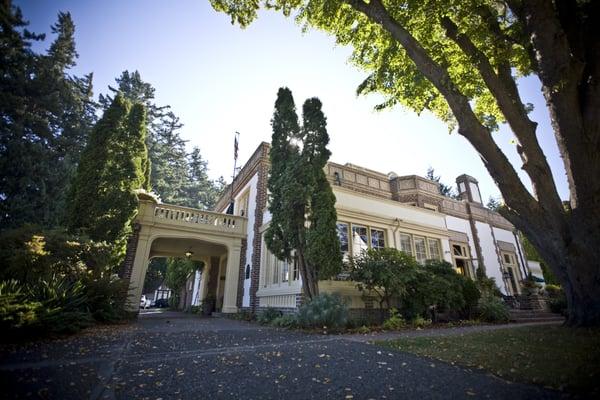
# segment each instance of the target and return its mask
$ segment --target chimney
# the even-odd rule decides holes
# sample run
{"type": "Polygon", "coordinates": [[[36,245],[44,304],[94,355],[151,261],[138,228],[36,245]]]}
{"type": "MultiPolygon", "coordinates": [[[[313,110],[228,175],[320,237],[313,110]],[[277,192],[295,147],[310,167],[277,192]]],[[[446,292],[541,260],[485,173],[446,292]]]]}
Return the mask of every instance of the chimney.
{"type": "Polygon", "coordinates": [[[477,180],[469,175],[463,174],[456,178],[459,195],[462,199],[471,202],[482,204],[482,199],[477,180]]]}

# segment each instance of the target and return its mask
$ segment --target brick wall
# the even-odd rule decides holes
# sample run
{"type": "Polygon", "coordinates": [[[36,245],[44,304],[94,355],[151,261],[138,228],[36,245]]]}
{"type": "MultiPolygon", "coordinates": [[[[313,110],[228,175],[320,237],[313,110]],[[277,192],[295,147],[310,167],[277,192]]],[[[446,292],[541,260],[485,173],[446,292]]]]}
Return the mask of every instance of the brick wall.
{"type": "MultiPolygon", "coordinates": [[[[139,236],[141,225],[135,222],[132,226],[132,232],[127,240],[126,252],[125,257],[119,269],[119,277],[125,281],[130,282],[138,244],[139,236]]],[[[123,291],[122,296],[125,301],[127,298],[129,289],[129,285],[125,285],[123,291]]]]}
{"type": "MultiPolygon", "coordinates": [[[[259,285],[260,267],[262,240],[262,236],[260,232],[260,228],[263,224],[263,213],[267,203],[267,185],[269,166],[266,161],[261,163],[258,169],[258,176],[256,202],[255,218],[253,227],[254,231],[254,236],[252,245],[253,247],[251,265],[250,301],[250,308],[254,314],[258,305],[258,300],[256,295],[259,285]]],[[[265,147],[265,152],[269,150],[265,147]]],[[[263,155],[267,157],[268,153],[263,155]]]]}

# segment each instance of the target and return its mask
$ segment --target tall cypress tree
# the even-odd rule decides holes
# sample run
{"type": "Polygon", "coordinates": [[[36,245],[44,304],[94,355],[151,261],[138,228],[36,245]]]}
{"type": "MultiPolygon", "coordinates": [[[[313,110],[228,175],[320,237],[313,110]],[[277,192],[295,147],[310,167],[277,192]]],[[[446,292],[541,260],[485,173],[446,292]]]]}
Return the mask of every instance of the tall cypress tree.
{"type": "Polygon", "coordinates": [[[121,95],[117,95],[96,125],[82,156],[69,198],[69,216],[68,223],[70,228],[87,232],[92,239],[114,243],[118,254],[124,250],[125,239],[131,228],[131,223],[137,210],[137,202],[136,189],[149,188],[148,174],[149,170],[147,151],[145,144],[145,107],[138,103],[133,105],[121,95]]]}
{"type": "Polygon", "coordinates": [[[303,119],[304,145],[302,154],[305,167],[309,173],[310,186],[309,201],[310,212],[308,213],[309,225],[307,229],[307,262],[314,267],[316,281],[330,278],[341,272],[342,260],[339,239],[337,235],[337,214],[335,208],[335,197],[327,179],[324,170],[331,153],[327,148],[329,137],[326,127],[326,118],[322,111],[322,104],[318,98],[310,98],[303,104],[303,119]]]}
{"type": "Polygon", "coordinates": [[[272,215],[272,220],[265,234],[266,245],[279,259],[291,261],[293,254],[297,257],[299,268],[303,281],[304,292],[309,299],[318,295],[318,280],[330,278],[341,271],[342,260],[336,230],[337,215],[335,209],[335,198],[323,170],[330,154],[326,147],[329,141],[326,126],[326,120],[321,110],[321,102],[315,98],[307,100],[303,107],[303,125],[300,129],[291,90],[282,87],[278,93],[272,124],[273,129],[272,146],[270,155],[271,169],[268,185],[271,194],[269,208],[272,215]]]}

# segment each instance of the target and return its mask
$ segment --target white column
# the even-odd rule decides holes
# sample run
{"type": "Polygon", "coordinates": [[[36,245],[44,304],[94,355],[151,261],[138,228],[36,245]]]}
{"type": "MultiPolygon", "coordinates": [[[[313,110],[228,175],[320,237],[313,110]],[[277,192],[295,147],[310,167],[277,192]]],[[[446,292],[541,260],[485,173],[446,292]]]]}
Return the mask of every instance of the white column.
{"type": "Polygon", "coordinates": [[[191,305],[194,306],[198,306],[199,304],[199,300],[198,295],[199,285],[201,278],[201,272],[197,270],[196,269],[195,274],[193,287],[192,294],[192,300],[191,305]]]}
{"type": "Polygon", "coordinates": [[[241,244],[238,240],[235,244],[228,246],[228,254],[225,279],[224,297],[222,311],[224,313],[235,313],[238,311],[236,303],[237,299],[237,293],[239,277],[240,256],[241,250],[241,244]]]}

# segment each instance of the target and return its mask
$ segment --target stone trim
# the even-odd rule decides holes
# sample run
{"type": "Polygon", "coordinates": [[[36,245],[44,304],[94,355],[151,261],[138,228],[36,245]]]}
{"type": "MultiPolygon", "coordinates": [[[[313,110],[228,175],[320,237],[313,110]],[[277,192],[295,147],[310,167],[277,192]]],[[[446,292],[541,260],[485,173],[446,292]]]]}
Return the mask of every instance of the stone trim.
{"type": "Polygon", "coordinates": [[[466,233],[452,230],[448,230],[449,234],[449,240],[451,241],[465,243],[469,243],[468,235],[466,233]]]}
{"type": "MultiPolygon", "coordinates": [[[[482,251],[478,233],[474,218],[472,217],[471,210],[471,203],[466,203],[467,207],[468,217],[469,222],[473,236],[474,242],[474,246],[476,251],[477,259],[477,268],[481,267],[485,271],[486,270],[482,251]]],[[[476,269],[474,273],[477,273],[476,269]]]]}
{"type": "Polygon", "coordinates": [[[511,252],[516,254],[516,248],[514,244],[512,243],[507,242],[498,240],[497,243],[497,245],[500,251],[511,252]]]}

